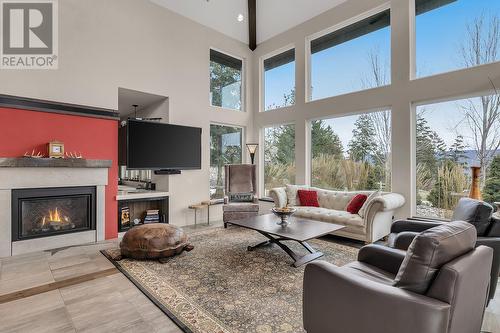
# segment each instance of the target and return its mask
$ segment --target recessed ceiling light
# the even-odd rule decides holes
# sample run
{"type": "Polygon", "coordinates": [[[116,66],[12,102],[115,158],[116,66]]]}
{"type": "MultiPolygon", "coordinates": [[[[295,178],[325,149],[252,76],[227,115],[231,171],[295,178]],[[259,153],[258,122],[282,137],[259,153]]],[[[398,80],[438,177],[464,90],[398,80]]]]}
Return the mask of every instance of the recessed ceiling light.
{"type": "Polygon", "coordinates": [[[242,14],[238,14],[237,18],[238,22],[242,22],[244,19],[244,15],[242,14]]]}

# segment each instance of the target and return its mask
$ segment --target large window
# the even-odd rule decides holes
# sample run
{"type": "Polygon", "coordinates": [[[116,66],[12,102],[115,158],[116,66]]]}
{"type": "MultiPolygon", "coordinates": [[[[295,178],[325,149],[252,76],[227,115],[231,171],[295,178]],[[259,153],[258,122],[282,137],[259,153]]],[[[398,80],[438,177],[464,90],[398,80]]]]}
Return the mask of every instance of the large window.
{"type": "Polygon", "coordinates": [[[229,164],[237,164],[242,163],[242,128],[220,125],[212,124],[210,127],[210,195],[211,199],[219,199],[224,197],[224,165],[229,164]]]}
{"type": "Polygon", "coordinates": [[[500,44],[500,1],[496,0],[416,0],[416,23],[417,77],[421,77],[479,65],[494,62],[500,60],[499,48],[500,44]]]}
{"type": "Polygon", "coordinates": [[[290,50],[268,58],[263,61],[264,73],[264,111],[267,111],[288,106],[295,104],[295,49],[290,49],[290,50]]]}
{"type": "Polygon", "coordinates": [[[333,32],[311,40],[310,45],[311,54],[310,59],[310,83],[309,100],[315,100],[361,90],[390,84],[390,10],[385,11],[333,32]]]}
{"type": "Polygon", "coordinates": [[[320,188],[340,190],[391,190],[391,115],[389,110],[358,115],[312,121],[311,128],[312,185],[320,188]]]}
{"type": "Polygon", "coordinates": [[[481,177],[480,181],[484,200],[489,202],[500,201],[500,96],[486,96],[478,98],[421,106],[417,107],[416,116],[416,155],[417,215],[444,218],[450,218],[453,210],[461,197],[468,196],[471,184],[471,166],[481,166],[481,177]]]}
{"type": "Polygon", "coordinates": [[[235,58],[211,49],[210,52],[210,97],[211,105],[224,108],[238,110],[242,110],[242,60],[235,58]]]}
{"type": "Polygon", "coordinates": [[[295,168],[295,125],[281,125],[279,126],[268,127],[264,129],[264,160],[265,196],[267,196],[269,190],[275,187],[285,186],[287,184],[294,184],[296,171],[295,168]]]}

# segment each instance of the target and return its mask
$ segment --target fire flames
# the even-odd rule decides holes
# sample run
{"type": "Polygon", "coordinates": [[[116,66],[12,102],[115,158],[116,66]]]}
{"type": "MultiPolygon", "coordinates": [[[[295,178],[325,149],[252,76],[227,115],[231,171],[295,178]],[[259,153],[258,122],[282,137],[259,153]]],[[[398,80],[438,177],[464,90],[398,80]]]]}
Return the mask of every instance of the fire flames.
{"type": "Polygon", "coordinates": [[[63,218],[59,211],[57,207],[54,210],[50,209],[49,210],[49,214],[48,216],[44,216],[42,220],[42,225],[47,225],[45,224],[49,222],[54,223],[65,223],[69,222],[69,218],[67,217],[65,217],[63,218]]]}

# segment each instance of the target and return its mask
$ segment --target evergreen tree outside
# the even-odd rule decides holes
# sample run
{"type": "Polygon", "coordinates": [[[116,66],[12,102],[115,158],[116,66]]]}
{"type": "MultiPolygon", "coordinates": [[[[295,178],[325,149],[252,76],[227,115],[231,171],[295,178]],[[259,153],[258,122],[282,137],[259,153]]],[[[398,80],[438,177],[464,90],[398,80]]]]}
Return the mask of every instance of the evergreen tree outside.
{"type": "Polygon", "coordinates": [[[461,135],[457,135],[454,142],[451,146],[449,151],[448,156],[450,160],[457,164],[463,164],[465,159],[466,159],[465,150],[466,147],[464,141],[464,137],[461,135]]]}
{"type": "Polygon", "coordinates": [[[352,132],[353,133],[353,137],[348,145],[349,149],[348,152],[351,159],[358,162],[368,162],[373,159],[373,157],[376,151],[376,143],[375,130],[371,119],[368,114],[361,114],[354,124],[355,127],[352,132]]]}
{"type": "Polygon", "coordinates": [[[237,110],[241,110],[241,75],[241,71],[231,67],[223,65],[213,61],[210,61],[210,85],[211,105],[221,107],[229,107],[237,110]],[[237,87],[233,87],[238,90],[233,91],[232,93],[239,96],[239,100],[231,105],[224,105],[223,96],[223,90],[224,88],[232,85],[238,82],[240,83],[237,87]]]}
{"type": "Polygon", "coordinates": [[[311,134],[312,156],[313,158],[317,157],[321,154],[331,155],[335,158],[343,159],[343,151],[344,151],[342,143],[339,137],[333,130],[329,124],[328,126],[324,120],[317,120],[312,122],[311,127],[311,134]]]}
{"type": "Polygon", "coordinates": [[[483,193],[483,199],[487,202],[492,203],[496,202],[500,202],[500,155],[496,155],[490,164],[488,172],[488,177],[486,181],[483,193]]]}
{"type": "Polygon", "coordinates": [[[241,132],[242,133],[241,128],[219,125],[210,125],[210,159],[211,175],[210,176],[211,198],[223,198],[224,194],[224,165],[229,164],[237,164],[242,162],[241,132]],[[239,133],[240,140],[239,144],[224,146],[223,139],[224,135],[232,134],[239,133]],[[213,170],[216,174],[212,174],[213,170]]]}
{"type": "Polygon", "coordinates": [[[429,125],[428,126],[428,121],[424,117],[424,112],[417,113],[416,130],[416,156],[417,166],[421,166],[422,169],[427,171],[431,173],[436,173],[437,169],[437,151],[434,144],[434,134],[429,125]]]}

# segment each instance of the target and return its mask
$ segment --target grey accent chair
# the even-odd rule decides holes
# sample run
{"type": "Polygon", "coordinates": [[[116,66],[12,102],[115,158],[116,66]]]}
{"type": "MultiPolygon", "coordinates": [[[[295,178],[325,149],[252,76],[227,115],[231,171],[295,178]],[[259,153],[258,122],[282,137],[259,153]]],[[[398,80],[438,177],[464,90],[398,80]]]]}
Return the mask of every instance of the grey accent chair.
{"type": "Polygon", "coordinates": [[[475,227],[466,222],[456,221],[427,230],[415,237],[407,252],[375,244],[362,247],[358,255],[358,261],[340,267],[321,261],[307,264],[304,275],[303,304],[303,322],[306,333],[342,333],[346,332],[367,333],[467,333],[480,332],[487,299],[493,250],[485,246],[475,247],[476,233],[475,227]]]}
{"type": "MultiPolygon", "coordinates": [[[[468,222],[475,226],[477,233],[477,239],[476,246],[484,245],[493,248],[493,261],[492,265],[489,296],[489,300],[493,299],[496,291],[500,267],[500,220],[492,215],[494,209],[491,205],[483,201],[467,198],[461,198],[458,203],[451,219],[455,221],[459,220],[468,222]]],[[[391,232],[388,239],[388,246],[403,250],[407,249],[413,240],[419,233],[431,228],[447,223],[446,221],[429,218],[423,218],[418,217],[395,221],[391,227],[391,232]]]]}
{"type": "Polygon", "coordinates": [[[259,205],[258,200],[255,196],[257,190],[256,175],[256,166],[247,164],[236,164],[232,165],[225,165],[225,193],[223,209],[223,217],[224,227],[227,228],[227,224],[236,220],[257,216],[259,211],[259,205]],[[232,194],[247,194],[252,193],[254,197],[252,202],[240,202],[231,201],[232,194]]]}

